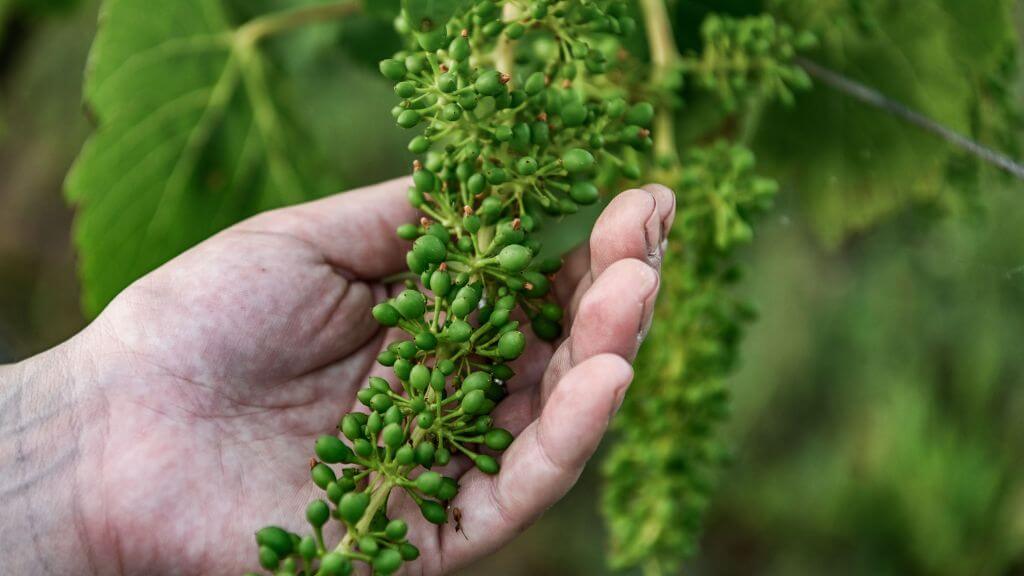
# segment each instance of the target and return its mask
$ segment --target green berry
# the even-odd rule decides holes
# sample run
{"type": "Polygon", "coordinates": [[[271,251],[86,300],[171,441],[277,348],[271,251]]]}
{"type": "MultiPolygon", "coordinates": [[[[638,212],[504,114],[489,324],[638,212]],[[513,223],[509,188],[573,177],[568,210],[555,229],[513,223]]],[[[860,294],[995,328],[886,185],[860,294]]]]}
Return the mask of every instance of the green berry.
{"type": "Polygon", "coordinates": [[[400,127],[408,129],[415,127],[421,121],[421,116],[417,111],[406,109],[398,117],[397,122],[400,127]]]}
{"type": "Polygon", "coordinates": [[[399,60],[387,59],[381,62],[379,66],[380,72],[389,80],[397,82],[405,78],[407,71],[405,64],[399,60]]]}
{"type": "Polygon", "coordinates": [[[389,548],[381,551],[374,559],[372,563],[375,574],[387,575],[392,574],[401,567],[403,560],[402,556],[399,551],[389,548]]]}
{"type": "Polygon", "coordinates": [[[522,353],[525,347],[525,337],[520,331],[510,331],[502,335],[498,341],[497,350],[499,355],[506,360],[513,360],[519,357],[522,353]]]}
{"type": "Polygon", "coordinates": [[[405,290],[396,297],[394,301],[394,306],[401,316],[407,319],[418,319],[422,318],[426,310],[426,300],[422,293],[416,290],[405,290]]]}
{"type": "Polygon", "coordinates": [[[469,323],[462,320],[455,319],[450,322],[445,331],[445,335],[450,342],[457,343],[462,343],[469,340],[473,332],[473,330],[469,323]]]}
{"type": "Polygon", "coordinates": [[[371,312],[375,319],[381,324],[385,326],[396,326],[400,319],[400,313],[390,304],[385,302],[375,305],[371,312]]]}
{"type": "Polygon", "coordinates": [[[488,96],[494,96],[500,93],[504,87],[504,83],[501,74],[493,69],[485,72],[479,76],[474,85],[478,93],[488,96]]]}
{"type": "Polygon", "coordinates": [[[427,351],[433,350],[437,344],[437,338],[430,332],[424,331],[417,334],[414,340],[416,347],[422,350],[427,351]]]}
{"type": "Polygon", "coordinates": [[[471,415],[479,413],[483,406],[486,396],[482,390],[473,390],[465,395],[460,404],[461,409],[466,413],[471,415]]]}
{"type": "Polygon", "coordinates": [[[415,481],[416,487],[422,492],[430,496],[436,495],[442,484],[442,477],[439,473],[431,471],[427,471],[420,474],[415,481]]]}
{"type": "Polygon", "coordinates": [[[400,545],[398,550],[403,560],[408,562],[416,560],[420,554],[419,549],[407,542],[405,542],[400,545]]]}
{"type": "Polygon", "coordinates": [[[369,495],[364,492],[350,492],[345,494],[339,503],[337,509],[340,516],[344,521],[353,524],[359,521],[369,504],[369,495]]]}
{"type": "Polygon", "coordinates": [[[336,476],[333,470],[328,466],[322,463],[318,463],[310,470],[311,477],[315,485],[322,489],[326,489],[329,483],[336,481],[336,476]]]}
{"type": "Polygon", "coordinates": [[[540,93],[546,87],[547,81],[544,74],[541,72],[535,72],[529,76],[524,86],[524,90],[528,95],[533,96],[540,93]]]}
{"type": "Polygon", "coordinates": [[[473,462],[477,468],[486,474],[493,475],[498,473],[500,468],[498,462],[492,457],[487,455],[480,454],[473,456],[473,462]]]}
{"type": "Polygon", "coordinates": [[[415,391],[422,391],[426,389],[430,382],[431,374],[429,368],[421,364],[417,364],[412,369],[409,376],[409,382],[415,391]]]}
{"type": "Polygon", "coordinates": [[[318,438],[315,444],[315,453],[319,459],[329,464],[344,463],[351,461],[352,453],[350,449],[336,436],[324,435],[318,438]]]}
{"type": "Polygon", "coordinates": [[[257,544],[262,547],[267,547],[271,549],[280,556],[286,556],[292,553],[294,545],[292,540],[288,532],[281,528],[276,526],[267,526],[257,531],[255,536],[257,544]]]}
{"type": "Polygon", "coordinates": [[[430,284],[430,289],[436,296],[443,297],[447,295],[451,287],[451,277],[448,272],[441,270],[436,270],[431,276],[429,286],[430,284]]]}
{"type": "Polygon", "coordinates": [[[381,437],[385,445],[389,447],[393,450],[399,448],[405,440],[405,435],[400,425],[396,424],[388,424],[381,432],[381,437]]]}
{"type": "Polygon", "coordinates": [[[458,62],[464,62],[470,57],[471,49],[467,39],[459,36],[449,45],[449,53],[452,58],[458,62]]]}
{"type": "Polygon", "coordinates": [[[423,517],[433,524],[440,525],[447,522],[447,514],[444,507],[440,503],[430,500],[425,500],[420,504],[420,509],[423,517]]]}
{"type": "Polygon", "coordinates": [[[321,500],[314,500],[307,506],[306,517],[310,524],[315,527],[321,527],[327,522],[330,516],[330,510],[327,504],[321,500]]]}
{"type": "Polygon", "coordinates": [[[566,152],[562,157],[563,166],[571,173],[581,173],[589,170],[595,165],[595,159],[589,151],[579,148],[575,148],[566,152]]]}
{"type": "Polygon", "coordinates": [[[569,194],[573,201],[582,205],[590,205],[597,201],[600,194],[598,189],[592,182],[586,181],[580,181],[575,183],[571,186],[569,194]]]}
{"type": "Polygon", "coordinates": [[[332,552],[325,555],[321,559],[318,576],[345,576],[351,572],[351,562],[341,554],[332,552]]]}
{"type": "MultiPolygon", "coordinates": [[[[443,242],[433,235],[423,235],[413,243],[413,251],[419,259],[425,262],[434,264],[444,261],[447,251],[443,242]]],[[[423,171],[418,172],[423,174],[423,171]]]]}
{"type": "Polygon", "coordinates": [[[654,117],[655,113],[654,107],[649,102],[640,102],[630,108],[626,114],[625,121],[629,124],[645,127],[650,127],[654,117]]]}
{"type": "Polygon", "coordinates": [[[408,531],[408,526],[406,522],[400,519],[390,520],[385,529],[385,534],[388,539],[394,542],[402,541],[405,537],[408,531]]]}
{"type": "Polygon", "coordinates": [[[505,429],[495,428],[486,433],[484,439],[484,444],[492,450],[501,451],[505,450],[513,441],[513,435],[505,429]]]}
{"type": "Polygon", "coordinates": [[[426,468],[432,467],[435,459],[435,448],[433,444],[427,441],[423,441],[415,447],[415,459],[418,464],[426,468]]]}
{"type": "Polygon", "coordinates": [[[308,562],[316,556],[318,550],[316,540],[311,536],[307,536],[302,538],[299,545],[298,550],[302,558],[308,562]]]}
{"type": "Polygon", "coordinates": [[[497,256],[500,267],[505,271],[515,273],[520,272],[528,267],[533,256],[532,252],[527,248],[521,245],[513,244],[502,249],[497,256]]]}
{"type": "Polygon", "coordinates": [[[373,536],[364,536],[358,540],[359,551],[371,557],[376,556],[380,551],[378,542],[373,536]]]}
{"type": "Polygon", "coordinates": [[[437,498],[443,501],[450,501],[458,494],[458,484],[455,479],[448,477],[443,477],[442,484],[437,494],[437,498]]]}
{"type": "Polygon", "coordinates": [[[271,548],[266,546],[262,546],[258,549],[260,566],[268,570],[276,570],[280,563],[280,556],[271,548]]]}

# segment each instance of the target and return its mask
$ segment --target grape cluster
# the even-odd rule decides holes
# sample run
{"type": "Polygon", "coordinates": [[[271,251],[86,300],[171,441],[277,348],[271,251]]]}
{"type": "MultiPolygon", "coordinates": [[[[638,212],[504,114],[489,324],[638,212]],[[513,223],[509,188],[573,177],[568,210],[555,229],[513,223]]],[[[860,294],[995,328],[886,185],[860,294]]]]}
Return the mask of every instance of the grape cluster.
{"type": "Polygon", "coordinates": [[[705,19],[701,28],[703,47],[700,54],[687,57],[682,61],[683,73],[694,76],[699,86],[716,93],[728,109],[732,109],[746,94],[759,94],[776,98],[787,105],[793,102],[793,90],[804,90],[810,87],[811,80],[807,72],[793,61],[798,52],[813,49],[817,44],[816,37],[808,31],[796,32],[787,24],[778,22],[769,14],[745,18],[735,18],[712,14],[705,19]]]}
{"type": "Polygon", "coordinates": [[[425,520],[438,525],[448,522],[447,504],[458,494],[458,481],[432,469],[464,457],[485,474],[499,473],[498,454],[514,441],[511,433],[495,426],[491,413],[507,393],[506,382],[515,375],[509,364],[525,352],[525,323],[542,341],[560,338],[563,310],[551,297],[551,285],[561,260],[540,257],[541,245],[532,235],[546,218],[570,214],[599,200],[601,186],[622,178],[640,176],[640,154],[651,148],[652,104],[630,101],[628,93],[606,77],[629,57],[620,39],[637,28],[625,2],[585,0],[467,1],[457,13],[442,2],[407,0],[395,27],[409,40],[408,49],[379,64],[401,102],[392,110],[396,123],[405,129],[421,129],[409,142],[409,150],[417,155],[407,199],[424,214],[421,221],[400,226],[396,234],[411,242],[405,290],[372,308],[377,322],[405,334],[379,354],[378,363],[391,369],[392,380],[373,376],[356,397],[368,409],[343,415],[338,426],[341,435],[324,435],[316,441],[311,480],[326,493],[306,510],[314,534],[302,537],[272,525],[256,533],[261,566],[277,574],[340,575],[352,573],[356,561],[368,564],[376,574],[391,574],[420,553],[406,538],[407,522],[387,517],[387,499],[396,488],[416,502],[425,520]],[[344,525],[345,537],[329,547],[321,528],[333,518],[344,525]]]}

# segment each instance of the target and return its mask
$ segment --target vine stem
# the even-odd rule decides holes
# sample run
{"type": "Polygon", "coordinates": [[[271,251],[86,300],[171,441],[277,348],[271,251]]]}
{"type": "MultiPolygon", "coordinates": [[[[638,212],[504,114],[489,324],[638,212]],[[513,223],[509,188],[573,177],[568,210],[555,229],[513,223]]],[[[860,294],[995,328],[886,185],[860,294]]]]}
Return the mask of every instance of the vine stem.
{"type": "Polygon", "coordinates": [[[254,44],[263,38],[312,24],[338,19],[354,14],[361,10],[361,2],[357,0],[340,0],[331,3],[300,7],[264,15],[256,18],[239,27],[236,32],[236,39],[243,44],[254,44]]]}
{"type": "MultiPolygon", "coordinates": [[[[641,0],[645,29],[648,40],[652,65],[652,80],[655,86],[661,86],[668,78],[681,59],[674,37],[664,0],[641,0]]],[[[665,162],[672,166],[678,163],[678,153],[675,136],[675,125],[673,111],[667,101],[659,104],[655,120],[654,143],[655,158],[658,163],[665,162]]]]}
{"type": "Polygon", "coordinates": [[[864,103],[878,108],[939,137],[948,143],[983,160],[1001,169],[1020,180],[1024,180],[1024,165],[1002,153],[987,147],[947,127],[902,103],[888,97],[877,90],[838,73],[812,61],[798,57],[796,61],[809,75],[826,85],[864,103]]]}

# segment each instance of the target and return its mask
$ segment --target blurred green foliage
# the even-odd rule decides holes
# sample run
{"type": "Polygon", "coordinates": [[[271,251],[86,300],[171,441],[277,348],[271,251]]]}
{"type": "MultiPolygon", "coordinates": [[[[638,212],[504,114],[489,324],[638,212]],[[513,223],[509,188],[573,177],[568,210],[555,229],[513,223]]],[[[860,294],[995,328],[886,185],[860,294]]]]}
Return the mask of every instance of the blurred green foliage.
{"type": "MultiPolygon", "coordinates": [[[[796,109],[765,109],[754,144],[784,182],[780,205],[747,255],[746,291],[763,313],[743,346],[743,369],[731,382],[735,413],[728,433],[736,452],[723,489],[714,502],[702,551],[687,570],[693,574],[836,574],[1007,575],[1024,573],[1024,461],[1017,455],[1024,440],[1024,371],[1019,344],[1024,305],[1024,186],[991,175],[935,140],[834,93],[819,91],[798,97],[796,109]],[[934,215],[951,210],[958,216],[937,221],[934,215]]],[[[80,105],[80,80],[96,19],[95,1],[55,12],[16,8],[28,3],[0,0],[0,271],[0,355],[20,358],[61,341],[82,326],[69,233],[72,217],[60,197],[61,181],[90,128],[80,105]]],[[[915,106],[986,143],[1013,152],[1020,143],[1019,123],[1005,104],[1014,87],[1005,80],[1015,70],[1010,1],[884,2],[880,0],[786,1],[768,7],[817,30],[825,42],[816,58],[915,106]],[[850,25],[834,25],[828,9],[842,10],[850,25]]],[[[392,101],[387,88],[365,64],[392,50],[385,23],[362,16],[337,26],[318,27],[264,49],[268,74],[288,73],[276,99],[303,136],[324,153],[315,165],[332,167],[317,194],[398,174],[407,162],[401,136],[384,120],[392,101]]],[[[469,574],[602,574],[606,541],[597,516],[597,482],[592,466],[579,489],[510,547],[465,573],[469,574]]],[[[691,24],[709,3],[677,2],[675,16],[691,24]]],[[[230,23],[275,4],[262,1],[234,5],[230,23]]],[[[713,5],[739,15],[759,8],[761,3],[736,0],[713,5]]],[[[677,26],[682,48],[694,48],[688,29],[677,26]]],[[[256,201],[233,213],[236,218],[265,205],[256,201]]],[[[189,232],[176,251],[202,236],[189,232]]]]}

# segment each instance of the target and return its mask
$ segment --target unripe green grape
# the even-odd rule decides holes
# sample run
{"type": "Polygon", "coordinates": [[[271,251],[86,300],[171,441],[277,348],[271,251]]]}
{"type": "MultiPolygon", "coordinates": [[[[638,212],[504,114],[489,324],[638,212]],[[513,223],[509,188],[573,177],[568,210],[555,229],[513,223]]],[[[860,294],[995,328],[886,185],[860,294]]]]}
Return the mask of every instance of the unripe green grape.
{"type": "Polygon", "coordinates": [[[437,363],[437,367],[443,375],[447,376],[452,374],[455,370],[456,367],[454,362],[450,359],[446,359],[442,360],[437,363]]]}
{"type": "Polygon", "coordinates": [[[487,447],[493,450],[500,451],[507,449],[514,439],[511,433],[506,430],[498,428],[494,428],[485,434],[484,442],[487,447]]]}
{"type": "Polygon", "coordinates": [[[454,92],[457,88],[458,81],[456,76],[450,72],[446,72],[439,75],[437,79],[437,86],[440,91],[446,93],[454,92]]]}
{"type": "Polygon", "coordinates": [[[459,36],[450,43],[449,48],[449,54],[455,61],[460,62],[466,61],[471,56],[471,49],[467,39],[459,36]]]}
{"type": "Polygon", "coordinates": [[[343,434],[350,440],[355,440],[362,437],[362,425],[354,414],[348,414],[342,418],[341,427],[343,434]]]}
{"type": "Polygon", "coordinates": [[[403,560],[409,562],[416,560],[419,557],[420,553],[418,548],[408,542],[404,542],[399,546],[398,550],[403,560]]]}
{"type": "Polygon", "coordinates": [[[350,461],[352,457],[351,451],[337,436],[323,435],[318,438],[315,444],[315,453],[319,459],[329,464],[342,463],[346,463],[350,461]]]}
{"type": "Polygon", "coordinates": [[[408,380],[414,391],[424,391],[430,382],[430,369],[420,363],[411,368],[408,380]]]}
{"type": "Polygon", "coordinates": [[[528,156],[519,159],[516,164],[516,170],[519,174],[527,176],[535,174],[537,172],[538,166],[536,159],[528,156]]]}
{"type": "Polygon", "coordinates": [[[444,390],[446,382],[444,374],[439,370],[435,370],[431,372],[430,383],[430,387],[436,391],[440,392],[444,390]]]}
{"type": "Polygon", "coordinates": [[[460,404],[460,408],[466,413],[471,415],[479,413],[483,405],[486,398],[484,392],[481,390],[473,390],[464,396],[460,404]]]}
{"type": "Polygon", "coordinates": [[[394,542],[398,542],[404,539],[408,531],[408,526],[406,522],[400,519],[390,520],[385,529],[385,534],[388,539],[394,542]]]}
{"type": "Polygon", "coordinates": [[[385,326],[396,326],[400,320],[400,316],[398,310],[390,304],[385,302],[374,306],[371,312],[375,319],[381,324],[385,326]]]}
{"type": "Polygon", "coordinates": [[[428,441],[423,441],[415,447],[415,459],[418,464],[426,468],[430,468],[433,464],[435,459],[435,448],[433,444],[428,441]]]}
{"type": "Polygon", "coordinates": [[[454,122],[458,120],[462,117],[463,110],[457,103],[449,103],[442,108],[441,117],[448,122],[454,122]]]}
{"type": "Polygon", "coordinates": [[[420,505],[420,509],[422,514],[425,519],[434,524],[439,525],[445,524],[447,521],[447,514],[444,508],[440,503],[430,500],[424,500],[420,505]]]}
{"type": "Polygon", "coordinates": [[[531,96],[534,96],[542,92],[546,86],[547,82],[545,75],[541,72],[533,72],[527,79],[524,85],[524,89],[527,94],[531,96]]]}
{"type": "MultiPolygon", "coordinates": [[[[353,441],[353,451],[359,456],[363,458],[368,458],[372,456],[374,452],[374,447],[369,441],[364,438],[360,438],[353,441]]],[[[369,428],[366,432],[370,433],[369,428]]]]}
{"type": "Polygon", "coordinates": [[[433,424],[435,419],[433,413],[429,412],[422,412],[417,418],[417,424],[420,428],[429,429],[433,424]]]}
{"type": "Polygon", "coordinates": [[[325,501],[319,500],[315,500],[307,506],[306,516],[309,523],[313,526],[318,528],[323,526],[328,520],[330,516],[330,509],[325,501]]]}
{"type": "Polygon", "coordinates": [[[532,298],[542,298],[550,291],[550,281],[544,275],[534,271],[527,271],[522,274],[523,278],[532,286],[527,291],[527,295],[532,298]]]}
{"type": "Polygon", "coordinates": [[[512,137],[513,133],[512,128],[506,125],[501,125],[496,128],[494,132],[495,139],[496,139],[500,142],[508,142],[512,137]]]}
{"type": "Polygon", "coordinates": [[[349,492],[342,497],[337,509],[340,516],[346,522],[354,524],[359,521],[369,504],[370,498],[366,492],[349,492]]]}
{"type": "Polygon", "coordinates": [[[410,250],[406,255],[406,260],[407,266],[414,274],[420,274],[427,270],[427,264],[418,258],[414,252],[410,250]]]}
{"type": "Polygon", "coordinates": [[[536,145],[540,146],[544,146],[548,144],[550,139],[550,128],[547,123],[538,121],[533,123],[530,128],[531,132],[531,142],[536,145]]]}
{"type": "Polygon", "coordinates": [[[537,316],[532,320],[531,325],[534,332],[540,339],[548,342],[552,342],[556,340],[561,336],[562,328],[558,322],[550,320],[542,316],[537,316]]]}
{"type": "Polygon", "coordinates": [[[395,82],[402,80],[406,76],[407,70],[405,64],[399,60],[387,59],[381,62],[379,66],[380,72],[388,79],[395,82]]]}
{"type": "Polygon", "coordinates": [[[655,113],[654,108],[649,102],[640,102],[631,107],[626,114],[625,121],[629,124],[650,128],[655,113]]]}
{"type": "Polygon", "coordinates": [[[511,331],[502,335],[498,341],[497,350],[499,355],[506,360],[513,360],[519,357],[522,353],[525,347],[525,338],[521,332],[517,331],[511,331]]]}
{"type": "Polygon", "coordinates": [[[507,381],[514,377],[515,373],[510,367],[505,364],[499,364],[492,367],[491,373],[494,378],[503,381],[507,381]]]}
{"type": "Polygon", "coordinates": [[[394,90],[395,94],[400,98],[405,99],[413,97],[417,93],[417,89],[415,83],[408,81],[403,81],[395,85],[394,90]]]}
{"type": "MultiPolygon", "coordinates": [[[[426,310],[426,305],[424,296],[418,290],[405,290],[394,299],[394,306],[401,315],[407,319],[417,319],[422,318],[426,310]]],[[[436,256],[436,251],[432,253],[436,256]]],[[[426,252],[429,248],[423,250],[426,252]]]]}
{"type": "Polygon", "coordinates": [[[318,576],[345,576],[351,572],[351,562],[340,554],[333,552],[324,555],[320,562],[319,571],[317,572],[318,576]]]}
{"type": "Polygon", "coordinates": [[[396,424],[387,424],[381,432],[381,437],[385,445],[389,447],[393,450],[399,448],[405,440],[405,434],[400,425],[396,424]]]}
{"type": "Polygon", "coordinates": [[[462,382],[460,387],[462,391],[467,393],[476,390],[485,390],[491,383],[491,376],[489,373],[482,371],[475,371],[466,376],[462,382]]]}
{"type": "Polygon", "coordinates": [[[442,48],[447,43],[447,35],[444,26],[439,26],[431,30],[426,31],[414,32],[414,36],[421,47],[428,52],[434,52],[442,48]]]}
{"type": "Polygon", "coordinates": [[[482,174],[476,173],[469,178],[467,182],[467,188],[471,194],[476,195],[482,193],[486,186],[486,180],[482,174]]]}
{"type": "Polygon", "coordinates": [[[494,326],[499,328],[505,325],[509,321],[510,317],[510,311],[503,309],[498,309],[493,312],[489,317],[488,322],[494,326]]]}
{"type": "Polygon", "coordinates": [[[377,540],[371,536],[364,536],[359,539],[358,544],[359,551],[371,557],[375,556],[380,552],[377,540]]]}
{"type": "Polygon", "coordinates": [[[475,89],[481,94],[489,96],[494,96],[498,94],[504,89],[504,85],[502,81],[501,74],[495,70],[489,70],[480,75],[474,84],[475,89]]]}
{"type": "Polygon", "coordinates": [[[426,351],[430,351],[437,347],[437,337],[432,333],[427,331],[423,331],[416,335],[414,340],[417,347],[422,350],[426,351]]]}
{"type": "Polygon", "coordinates": [[[327,496],[329,500],[335,504],[337,504],[343,496],[345,492],[342,488],[340,484],[336,481],[329,484],[325,490],[327,496]]]}
{"type": "Polygon", "coordinates": [[[527,248],[518,244],[511,244],[502,249],[497,256],[499,265],[506,272],[518,273],[527,268],[533,257],[532,252],[527,248]]]}
{"type": "Polygon", "coordinates": [[[577,181],[571,186],[569,194],[572,200],[582,205],[590,205],[597,201],[600,195],[598,188],[591,181],[577,181]]]}
{"type": "Polygon", "coordinates": [[[325,464],[321,463],[317,463],[311,470],[311,477],[315,485],[322,489],[326,489],[327,485],[332,482],[336,481],[336,476],[333,470],[325,464]]]}
{"type": "Polygon", "coordinates": [[[395,453],[395,459],[398,464],[405,466],[412,464],[415,460],[415,455],[412,447],[407,444],[399,448],[395,453]]]}
{"type": "Polygon", "coordinates": [[[419,190],[414,186],[408,188],[407,193],[407,199],[410,204],[415,207],[421,207],[425,202],[424,193],[419,190]]]}
{"type": "Polygon", "coordinates": [[[484,174],[489,184],[494,185],[499,185],[505,183],[507,180],[507,173],[500,167],[493,165],[487,165],[484,169],[484,174]]]}
{"type": "Polygon", "coordinates": [[[459,95],[458,104],[463,110],[472,111],[476,109],[479,102],[478,95],[472,92],[468,92],[459,95]]]}
{"type": "Polygon", "coordinates": [[[563,166],[571,173],[580,173],[589,170],[594,166],[595,162],[593,155],[589,151],[579,148],[575,148],[566,152],[562,157],[563,166]]]}
{"type": "Polygon", "coordinates": [[[399,551],[389,548],[381,551],[374,559],[372,563],[375,574],[385,575],[389,575],[394,573],[401,567],[403,559],[399,551]]]}
{"type": "Polygon", "coordinates": [[[434,459],[436,464],[440,466],[446,466],[451,460],[451,452],[446,448],[440,445],[435,451],[434,459]]]}
{"type": "Polygon", "coordinates": [[[472,327],[467,322],[456,319],[449,323],[446,329],[445,334],[448,340],[454,343],[462,343],[469,340],[473,331],[472,327]]]}
{"type": "Polygon", "coordinates": [[[498,473],[500,468],[498,462],[491,456],[480,454],[478,454],[473,457],[473,462],[478,469],[488,475],[494,475],[498,473]]]}
{"type": "Polygon", "coordinates": [[[420,235],[419,232],[418,227],[412,224],[403,224],[397,228],[396,232],[399,237],[405,240],[414,240],[420,235]]]}
{"type": "Polygon", "coordinates": [[[472,301],[465,298],[456,298],[452,303],[450,307],[451,312],[456,316],[462,318],[466,317],[475,310],[476,304],[472,301]]]}
{"type": "Polygon", "coordinates": [[[288,532],[281,528],[276,526],[267,526],[256,532],[255,537],[258,546],[267,547],[271,549],[280,556],[287,556],[293,551],[294,545],[292,540],[288,532]]]}
{"type": "Polygon", "coordinates": [[[398,125],[403,128],[409,129],[415,127],[420,121],[422,117],[419,113],[414,110],[407,109],[400,114],[397,120],[398,125]]]}
{"type": "Polygon", "coordinates": [[[260,566],[268,570],[276,570],[280,563],[280,557],[274,550],[266,546],[262,546],[258,549],[260,566]]]}
{"type": "Polygon", "coordinates": [[[587,111],[583,104],[576,102],[570,104],[562,107],[560,115],[566,127],[577,127],[583,125],[587,117],[587,111]]]}
{"type": "Polygon", "coordinates": [[[541,314],[550,321],[556,322],[560,322],[564,315],[564,311],[562,307],[557,304],[550,302],[542,304],[541,310],[541,314]]]}
{"type": "Polygon", "coordinates": [[[310,536],[302,537],[298,549],[298,551],[301,557],[308,562],[316,556],[317,552],[317,544],[314,538],[310,536]]]}
{"type": "Polygon", "coordinates": [[[370,406],[375,412],[382,413],[389,409],[393,404],[393,402],[389,396],[385,394],[376,394],[371,399],[371,404],[370,406]]]}
{"type": "Polygon", "coordinates": [[[521,23],[516,22],[509,25],[505,28],[505,33],[507,37],[514,40],[522,37],[525,32],[525,28],[521,23]]]}
{"type": "MultiPolygon", "coordinates": [[[[400,358],[408,360],[415,358],[417,351],[416,345],[411,341],[405,340],[394,344],[394,349],[400,358]]],[[[385,380],[384,382],[385,386],[374,385],[380,380],[371,380],[371,388],[379,392],[387,392],[390,388],[385,380]]]]}
{"type": "Polygon", "coordinates": [[[415,481],[415,485],[420,491],[429,496],[433,496],[436,495],[442,484],[442,477],[439,473],[431,471],[425,471],[419,475],[415,481]]]}
{"type": "Polygon", "coordinates": [[[417,191],[426,193],[434,191],[436,180],[434,173],[431,171],[426,169],[422,169],[416,171],[413,175],[413,182],[417,191]]]}

